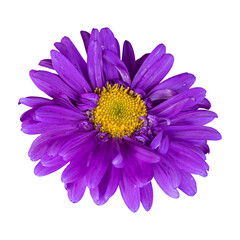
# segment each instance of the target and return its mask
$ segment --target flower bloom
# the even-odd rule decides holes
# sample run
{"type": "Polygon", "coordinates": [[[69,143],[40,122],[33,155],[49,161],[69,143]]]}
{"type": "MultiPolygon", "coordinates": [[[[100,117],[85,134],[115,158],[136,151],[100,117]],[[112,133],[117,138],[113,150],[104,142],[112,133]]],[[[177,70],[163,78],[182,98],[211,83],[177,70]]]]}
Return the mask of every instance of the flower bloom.
{"type": "Polygon", "coordinates": [[[166,47],[162,44],[158,45],[150,54],[146,54],[136,60],[132,46],[128,41],[124,42],[121,60],[119,43],[109,28],[99,30],[93,29],[91,34],[82,30],[81,34],[87,54],[87,61],[85,61],[69,38],[65,37],[59,42],[55,43],[56,50],[51,50],[51,58],[40,61],[39,65],[52,70],[48,71],[30,71],[30,76],[35,85],[52,99],[33,97],[20,98],[19,102],[32,108],[21,116],[22,126],[22,131],[27,134],[40,134],[31,145],[29,155],[32,161],[39,161],[34,170],[36,176],[43,176],[56,171],[66,165],[61,177],[71,202],[79,202],[88,186],[92,198],[97,205],[105,204],[119,187],[123,199],[128,208],[134,212],[138,210],[141,203],[146,211],[150,210],[153,200],[152,180],[154,179],[162,190],[172,198],[179,198],[179,190],[190,196],[195,195],[197,188],[192,173],[205,177],[209,169],[205,155],[210,151],[206,140],[218,140],[222,138],[218,131],[205,125],[218,116],[210,110],[210,103],[205,97],[206,93],[205,89],[198,87],[191,88],[195,80],[195,76],[189,73],[185,73],[163,80],[172,67],[174,58],[171,54],[166,53],[166,47]]]}

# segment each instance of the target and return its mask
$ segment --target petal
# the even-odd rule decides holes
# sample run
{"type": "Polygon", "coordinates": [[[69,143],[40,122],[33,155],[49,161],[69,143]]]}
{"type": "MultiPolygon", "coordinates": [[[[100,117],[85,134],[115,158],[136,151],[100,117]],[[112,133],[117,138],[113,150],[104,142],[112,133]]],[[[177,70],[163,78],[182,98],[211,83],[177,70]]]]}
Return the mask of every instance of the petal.
{"type": "Polygon", "coordinates": [[[90,160],[89,168],[87,176],[87,181],[89,189],[90,188],[94,188],[99,184],[103,177],[106,171],[111,160],[112,154],[111,142],[109,141],[98,145],[93,152],[93,153],[90,160]]]}
{"type": "Polygon", "coordinates": [[[30,76],[32,80],[37,87],[48,95],[54,98],[57,98],[61,92],[65,93],[66,95],[75,100],[79,99],[78,98],[78,94],[72,89],[60,78],[55,74],[45,71],[36,71],[32,70],[31,72],[30,70],[30,76]]]}
{"type": "Polygon", "coordinates": [[[158,152],[161,154],[166,154],[169,148],[169,138],[167,134],[163,134],[163,135],[160,146],[159,145],[158,152]]]}
{"type": "Polygon", "coordinates": [[[135,72],[136,74],[143,63],[147,58],[149,55],[149,53],[145,54],[143,56],[136,60],[136,65],[135,72]]]}
{"type": "Polygon", "coordinates": [[[90,35],[89,33],[85,31],[81,31],[80,33],[82,37],[84,45],[84,46],[87,53],[89,43],[90,35]]]}
{"type": "Polygon", "coordinates": [[[131,78],[132,80],[135,74],[135,70],[136,66],[135,57],[134,51],[130,42],[126,41],[125,41],[123,46],[123,50],[122,59],[123,62],[127,68],[131,78]]]}
{"type": "Polygon", "coordinates": [[[95,188],[90,189],[90,192],[92,197],[94,201],[97,205],[102,205],[107,202],[110,197],[114,194],[117,189],[119,182],[119,178],[120,170],[109,164],[108,170],[106,172],[99,185],[95,188]]]}
{"type": "Polygon", "coordinates": [[[132,83],[131,82],[130,76],[128,70],[124,64],[117,55],[112,52],[108,50],[104,50],[103,55],[103,57],[104,61],[108,63],[113,65],[119,73],[121,76],[122,80],[128,84],[132,83]]]}
{"type": "Polygon", "coordinates": [[[80,201],[84,194],[86,187],[86,180],[84,176],[75,181],[76,182],[66,184],[66,189],[68,192],[68,196],[70,201],[74,203],[76,203],[80,201]]]}
{"type": "Polygon", "coordinates": [[[136,212],[139,208],[140,204],[140,193],[139,188],[133,185],[133,184],[123,171],[122,172],[119,184],[121,194],[124,201],[126,205],[132,212],[136,212]]]}
{"type": "Polygon", "coordinates": [[[73,122],[77,122],[82,120],[87,119],[87,117],[83,115],[79,110],[79,112],[68,109],[60,106],[54,105],[50,105],[46,106],[43,106],[38,108],[35,112],[36,121],[37,120],[43,122],[57,124],[67,124],[73,122]]]}
{"type": "Polygon", "coordinates": [[[24,98],[20,98],[18,104],[23,104],[30,107],[38,107],[42,105],[48,105],[55,104],[55,102],[49,99],[38,97],[28,97],[24,98]]]}
{"type": "Polygon", "coordinates": [[[39,66],[45,67],[50,69],[54,69],[52,65],[52,60],[50,59],[44,59],[39,62],[39,66]]]}
{"type": "Polygon", "coordinates": [[[73,65],[69,60],[60,53],[54,50],[51,51],[51,56],[54,68],[62,79],[73,89],[77,92],[79,93],[88,92],[92,92],[92,90],[87,81],[81,74],[73,65]]]}
{"type": "Polygon", "coordinates": [[[197,154],[182,144],[175,142],[170,142],[169,150],[168,152],[169,156],[171,156],[174,161],[179,168],[191,173],[197,174],[204,177],[208,175],[207,174],[206,170],[209,170],[209,167],[207,163],[197,154]]]}
{"type": "Polygon", "coordinates": [[[193,196],[195,195],[197,191],[197,187],[195,179],[192,176],[192,175],[182,170],[181,173],[181,182],[179,186],[179,189],[189,196],[193,196]]]}
{"type": "Polygon", "coordinates": [[[177,102],[182,102],[186,101],[186,103],[184,106],[184,108],[181,108],[180,111],[183,109],[186,109],[195,105],[199,103],[205,97],[206,91],[205,89],[201,88],[193,88],[176,95],[160,104],[150,110],[149,111],[150,114],[156,114],[161,115],[161,112],[165,111],[173,106],[173,105],[179,103],[177,102]]]}
{"type": "Polygon", "coordinates": [[[153,201],[153,191],[151,182],[149,183],[145,186],[141,188],[140,189],[140,199],[143,206],[146,211],[149,211],[151,209],[153,201]]]}
{"type": "Polygon", "coordinates": [[[91,84],[93,88],[94,89],[98,87],[98,88],[102,88],[103,84],[104,84],[103,69],[102,54],[102,50],[100,44],[101,43],[97,40],[92,40],[94,41],[90,41],[87,54],[88,55],[87,59],[87,63],[88,73],[91,84]]]}
{"type": "Polygon", "coordinates": [[[182,125],[180,126],[170,126],[164,127],[164,131],[168,134],[170,138],[174,139],[185,140],[220,140],[221,138],[221,134],[215,129],[210,127],[204,126],[196,126],[182,125]]]}
{"type": "Polygon", "coordinates": [[[184,73],[180,74],[165,80],[164,81],[157,85],[149,92],[149,96],[156,91],[161,90],[170,89],[178,93],[185,91],[190,88],[193,84],[195,82],[196,78],[193,74],[187,73],[184,73]]]}
{"type": "Polygon", "coordinates": [[[43,166],[41,162],[40,162],[35,166],[34,170],[34,174],[37,176],[45,176],[54,172],[58,170],[64,166],[67,162],[63,162],[59,164],[54,166],[48,167],[43,166]]]}
{"type": "Polygon", "coordinates": [[[161,59],[161,57],[165,54],[166,50],[165,46],[162,44],[160,44],[150,53],[142,64],[135,76],[132,82],[132,86],[130,87],[134,88],[142,79],[142,78],[145,74],[152,66],[154,63],[161,59]]]}
{"type": "Polygon", "coordinates": [[[141,80],[136,86],[137,87],[142,89],[146,92],[150,91],[153,87],[157,85],[167,74],[170,70],[173,64],[174,60],[173,56],[170,54],[164,54],[158,61],[153,64],[143,76],[141,80]]]}
{"type": "Polygon", "coordinates": [[[151,143],[149,147],[152,149],[155,149],[159,147],[160,146],[163,134],[163,133],[162,129],[154,138],[151,143]]]}
{"type": "Polygon", "coordinates": [[[218,117],[217,114],[211,111],[201,110],[195,110],[191,111],[188,111],[180,113],[172,118],[170,121],[171,121],[171,125],[204,125],[212,121],[213,119],[218,117]]]}
{"type": "Polygon", "coordinates": [[[130,139],[132,138],[124,137],[124,142],[126,143],[129,150],[132,154],[134,157],[134,158],[147,163],[155,163],[159,161],[160,159],[160,155],[155,151],[146,146],[141,143],[135,142],[137,141],[130,139]]]}
{"type": "Polygon", "coordinates": [[[170,182],[169,177],[162,167],[161,164],[157,163],[158,164],[155,164],[153,168],[154,172],[154,177],[157,183],[162,190],[169,196],[173,198],[177,198],[179,197],[179,193],[176,188],[173,188],[172,184],[170,182]]]}

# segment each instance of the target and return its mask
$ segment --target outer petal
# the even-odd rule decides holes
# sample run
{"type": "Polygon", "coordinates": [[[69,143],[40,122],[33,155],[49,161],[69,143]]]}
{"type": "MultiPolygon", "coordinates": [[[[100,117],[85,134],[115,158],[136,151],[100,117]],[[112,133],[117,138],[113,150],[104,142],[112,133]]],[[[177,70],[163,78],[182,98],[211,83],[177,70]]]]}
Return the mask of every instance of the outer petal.
{"type": "Polygon", "coordinates": [[[149,96],[156,91],[168,89],[173,90],[178,93],[185,91],[191,87],[195,81],[195,79],[196,79],[194,75],[189,73],[183,73],[181,74],[180,74],[165,80],[156,86],[149,92],[149,96]]]}
{"type": "Polygon", "coordinates": [[[125,41],[123,46],[123,50],[122,59],[123,62],[127,68],[131,78],[132,79],[134,78],[136,65],[134,51],[130,42],[126,41],[125,41]]]}
{"type": "MultiPolygon", "coordinates": [[[[103,71],[102,52],[102,51],[99,40],[97,39],[95,40],[90,41],[88,48],[88,57],[87,61],[88,73],[91,84],[94,90],[97,87],[101,89],[104,83],[103,71]]],[[[94,33],[95,32],[91,33],[94,34],[94,33]]]]}
{"type": "Polygon", "coordinates": [[[88,92],[92,92],[92,90],[87,81],[72,64],[69,60],[60,53],[52,49],[51,53],[52,61],[54,69],[58,72],[59,76],[64,79],[65,82],[73,89],[77,92],[79,93],[88,92]]]}
{"type": "Polygon", "coordinates": [[[87,52],[90,38],[90,34],[89,33],[85,31],[81,31],[80,33],[82,37],[86,52],[87,52]]]}
{"type": "Polygon", "coordinates": [[[192,175],[184,171],[181,171],[181,184],[179,185],[179,189],[183,191],[183,192],[189,196],[193,196],[195,195],[197,191],[197,187],[195,179],[192,176],[192,175]]]}
{"type": "Polygon", "coordinates": [[[153,191],[151,182],[149,183],[145,186],[141,188],[140,189],[140,199],[143,206],[146,211],[149,211],[151,209],[153,201],[153,191]]]}
{"type": "Polygon", "coordinates": [[[173,64],[174,59],[172,55],[170,54],[164,54],[161,59],[154,63],[143,76],[141,81],[136,85],[137,88],[141,88],[142,89],[146,92],[150,91],[153,87],[157,85],[167,74],[170,70],[173,64]]]}
{"type": "Polygon", "coordinates": [[[110,141],[103,143],[98,145],[95,149],[91,157],[90,161],[89,168],[87,176],[87,181],[89,189],[90,188],[94,188],[98,186],[104,175],[111,160],[112,154],[112,148],[110,142],[110,141]]]}
{"type": "Polygon", "coordinates": [[[152,66],[154,63],[161,59],[161,57],[165,54],[166,50],[165,46],[162,44],[160,44],[153,50],[142,64],[135,76],[132,82],[132,88],[136,88],[135,87],[142,79],[142,78],[145,74],[152,66]]]}
{"type": "Polygon", "coordinates": [[[34,174],[37,176],[45,176],[54,172],[61,168],[66,164],[67,164],[67,162],[63,162],[59,164],[54,166],[48,167],[43,166],[41,162],[39,162],[34,169],[34,174]]]}
{"type": "Polygon", "coordinates": [[[183,140],[220,140],[221,138],[221,134],[215,129],[210,127],[204,126],[196,126],[186,125],[183,125],[179,126],[170,126],[164,127],[164,131],[168,134],[170,138],[174,139],[183,140]]]}
{"type": "Polygon", "coordinates": [[[50,59],[44,59],[40,61],[39,64],[40,66],[45,67],[50,69],[54,69],[52,65],[52,60],[50,59]]]}
{"type": "Polygon", "coordinates": [[[132,212],[136,212],[139,208],[140,204],[140,193],[139,188],[133,185],[133,184],[123,171],[122,172],[119,184],[121,194],[124,201],[127,206],[132,212]]]}
{"type": "Polygon", "coordinates": [[[30,76],[32,80],[37,87],[48,95],[54,98],[58,98],[60,93],[64,93],[69,97],[72,99],[77,100],[78,98],[78,94],[72,89],[60,78],[55,74],[45,71],[36,71],[32,70],[31,72],[30,70],[30,76]]]}
{"type": "Polygon", "coordinates": [[[70,201],[74,203],[76,203],[80,201],[84,194],[86,187],[86,180],[85,176],[84,176],[75,181],[76,182],[66,184],[66,189],[68,192],[68,196],[70,201]]]}

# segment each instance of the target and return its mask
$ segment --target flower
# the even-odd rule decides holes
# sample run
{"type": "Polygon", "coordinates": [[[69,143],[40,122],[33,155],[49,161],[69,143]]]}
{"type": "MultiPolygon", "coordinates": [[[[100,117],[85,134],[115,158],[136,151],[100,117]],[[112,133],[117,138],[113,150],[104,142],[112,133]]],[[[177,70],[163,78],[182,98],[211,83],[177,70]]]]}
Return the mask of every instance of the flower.
{"type": "Polygon", "coordinates": [[[31,145],[29,155],[32,161],[39,161],[34,170],[36,176],[43,176],[54,172],[66,165],[61,177],[71,202],[79,202],[88,186],[92,198],[97,205],[105,204],[119,187],[124,202],[131,211],[135,212],[139,209],[140,201],[146,211],[150,210],[153,200],[152,180],[154,179],[162,190],[172,198],[179,198],[179,190],[190,196],[195,195],[197,188],[192,173],[205,177],[209,169],[205,155],[210,151],[206,140],[218,140],[222,138],[218,131],[205,125],[218,116],[210,110],[210,103],[205,97],[206,93],[205,89],[198,87],[191,88],[195,80],[195,76],[186,72],[162,81],[173,65],[173,56],[166,53],[166,47],[162,44],[158,45],[150,54],[146,54],[136,60],[132,46],[129,41],[124,42],[121,61],[119,44],[110,29],[104,28],[99,31],[94,28],[90,34],[82,30],[81,34],[87,54],[87,63],[82,57],[70,39],[64,36],[60,42],[55,43],[56,50],[51,50],[51,58],[40,61],[39,65],[51,69],[50,71],[36,70],[30,71],[30,76],[35,85],[52,99],[33,97],[20,98],[19,103],[32,107],[21,116],[22,126],[22,131],[27,134],[40,134],[31,145]]]}

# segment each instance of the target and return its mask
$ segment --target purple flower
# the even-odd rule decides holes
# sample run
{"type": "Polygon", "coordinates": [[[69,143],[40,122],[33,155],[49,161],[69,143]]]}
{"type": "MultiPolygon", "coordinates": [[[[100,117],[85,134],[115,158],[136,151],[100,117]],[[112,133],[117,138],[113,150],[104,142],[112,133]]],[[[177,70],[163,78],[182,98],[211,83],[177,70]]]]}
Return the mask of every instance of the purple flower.
{"type": "Polygon", "coordinates": [[[173,56],[167,53],[164,44],[158,45],[151,53],[147,54],[136,60],[132,46],[128,41],[124,42],[121,60],[119,43],[109,28],[103,28],[100,32],[94,28],[90,34],[82,30],[81,34],[87,54],[87,63],[82,57],[70,39],[66,37],[62,38],[61,42],[55,43],[56,50],[51,50],[51,58],[40,61],[39,65],[51,69],[51,71],[35,70],[30,71],[30,76],[35,85],[51,98],[33,97],[21,98],[19,102],[32,108],[21,116],[22,126],[22,131],[27,134],[40,134],[30,146],[29,155],[32,161],[39,161],[34,170],[36,176],[43,176],[56,171],[66,165],[61,178],[67,190],[69,199],[76,204],[83,196],[87,186],[94,201],[98,206],[106,203],[119,187],[123,199],[130,210],[136,212],[139,208],[141,202],[146,211],[150,210],[153,200],[152,180],[154,179],[162,190],[171,197],[179,198],[179,189],[189,196],[194,196],[197,190],[195,181],[192,174],[196,174],[205,177],[209,169],[205,155],[210,151],[206,140],[217,140],[222,139],[220,133],[211,127],[204,126],[218,116],[210,110],[210,102],[205,98],[206,92],[204,88],[192,87],[196,77],[188,72],[163,80],[173,65],[173,56]]]}

